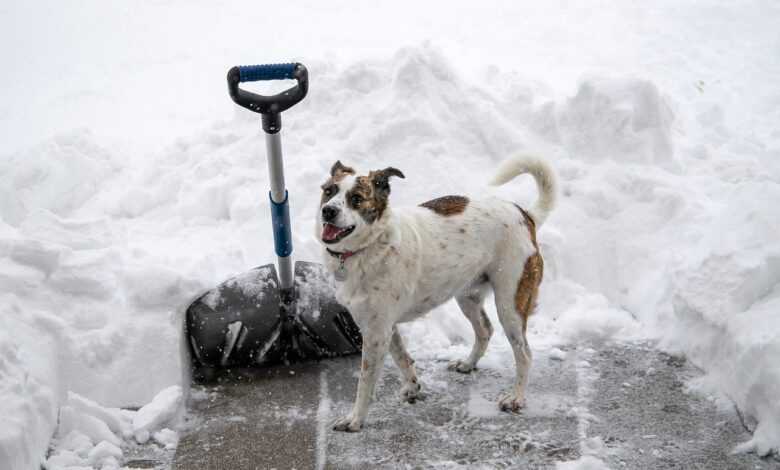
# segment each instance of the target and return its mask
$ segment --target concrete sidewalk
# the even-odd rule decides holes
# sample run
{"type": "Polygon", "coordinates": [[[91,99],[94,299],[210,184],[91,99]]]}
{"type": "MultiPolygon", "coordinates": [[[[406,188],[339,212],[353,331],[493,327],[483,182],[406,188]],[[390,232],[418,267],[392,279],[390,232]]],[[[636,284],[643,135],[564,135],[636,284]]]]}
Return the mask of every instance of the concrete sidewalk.
{"type": "Polygon", "coordinates": [[[183,432],[173,467],[177,469],[238,469],[497,468],[554,468],[556,462],[576,459],[585,453],[593,453],[614,469],[778,469],[777,460],[762,460],[753,455],[728,455],[734,445],[749,438],[733,411],[719,413],[709,401],[685,392],[683,382],[698,373],[683,360],[668,356],[642,344],[571,349],[563,362],[536,352],[529,387],[527,408],[518,415],[498,412],[497,399],[511,384],[514,372],[510,361],[506,370],[480,369],[467,376],[446,370],[446,363],[420,361],[416,363],[427,398],[412,405],[401,403],[397,396],[399,384],[397,371],[388,364],[363,432],[350,434],[331,431],[330,422],[350,409],[355,392],[359,357],[244,372],[219,385],[193,388],[187,431],[183,432]]]}

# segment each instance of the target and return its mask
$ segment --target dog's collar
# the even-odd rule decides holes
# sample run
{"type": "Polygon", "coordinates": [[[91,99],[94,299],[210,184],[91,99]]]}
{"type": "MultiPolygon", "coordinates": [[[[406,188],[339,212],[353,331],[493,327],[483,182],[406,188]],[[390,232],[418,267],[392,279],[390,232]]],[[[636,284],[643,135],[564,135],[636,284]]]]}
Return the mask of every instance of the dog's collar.
{"type": "Polygon", "coordinates": [[[354,251],[336,252],[326,248],[327,252],[332,256],[339,260],[339,265],[334,272],[334,277],[336,281],[341,282],[346,281],[347,277],[347,271],[345,265],[346,260],[351,257],[363,251],[365,248],[354,251]]]}
{"type": "Polygon", "coordinates": [[[326,251],[332,256],[339,259],[342,264],[349,258],[363,251],[366,248],[362,248],[356,251],[351,251],[337,252],[326,248],[326,251]]]}

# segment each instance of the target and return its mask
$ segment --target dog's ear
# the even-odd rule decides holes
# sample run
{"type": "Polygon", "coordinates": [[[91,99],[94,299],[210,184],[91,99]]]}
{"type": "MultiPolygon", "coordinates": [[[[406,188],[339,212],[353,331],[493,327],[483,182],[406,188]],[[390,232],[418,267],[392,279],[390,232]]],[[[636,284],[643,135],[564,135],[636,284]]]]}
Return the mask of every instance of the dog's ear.
{"type": "Polygon", "coordinates": [[[335,178],[339,175],[343,173],[348,174],[354,174],[355,170],[353,168],[343,165],[338,159],[331,168],[330,172],[331,176],[335,178]]]}
{"type": "Polygon", "coordinates": [[[381,173],[385,173],[388,177],[393,176],[405,179],[405,177],[403,173],[398,169],[393,167],[389,167],[382,170],[381,169],[381,173]]]}
{"type": "Polygon", "coordinates": [[[389,167],[382,170],[372,171],[370,175],[373,186],[380,192],[385,192],[389,194],[390,190],[389,181],[390,177],[399,177],[403,179],[405,178],[404,174],[399,170],[393,167],[389,167]]]}

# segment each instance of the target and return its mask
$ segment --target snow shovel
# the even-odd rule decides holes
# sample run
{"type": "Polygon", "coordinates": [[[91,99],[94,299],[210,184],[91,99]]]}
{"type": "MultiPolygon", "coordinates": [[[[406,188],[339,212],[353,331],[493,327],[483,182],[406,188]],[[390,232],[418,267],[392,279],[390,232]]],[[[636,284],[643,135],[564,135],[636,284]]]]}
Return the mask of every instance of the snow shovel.
{"type": "Polygon", "coordinates": [[[301,261],[292,264],[292,243],[288,194],[285,188],[280,132],[281,128],[281,113],[302,100],[308,92],[308,71],[301,63],[234,66],[227,74],[229,94],[235,103],[262,116],[271,189],[269,194],[277,265],[269,264],[258,267],[230,279],[197,298],[188,308],[186,314],[186,331],[191,349],[194,380],[205,381],[215,378],[220,370],[292,362],[357,353],[361,347],[360,333],[348,311],[335,300],[330,274],[319,264],[301,261]],[[296,79],[296,85],[274,96],[263,96],[238,88],[241,82],[280,80],[296,79]]]}

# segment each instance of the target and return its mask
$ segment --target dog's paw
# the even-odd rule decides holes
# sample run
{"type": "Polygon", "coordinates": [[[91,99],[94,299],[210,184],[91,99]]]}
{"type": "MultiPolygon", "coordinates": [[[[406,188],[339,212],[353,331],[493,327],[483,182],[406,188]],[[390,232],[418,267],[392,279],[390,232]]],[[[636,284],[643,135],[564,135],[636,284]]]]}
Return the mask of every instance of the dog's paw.
{"type": "Polygon", "coordinates": [[[514,395],[509,395],[500,399],[498,404],[501,411],[517,413],[523,408],[525,407],[525,399],[522,397],[518,397],[514,395]]]}
{"type": "Polygon", "coordinates": [[[360,430],[362,426],[360,422],[352,417],[351,414],[338,419],[333,423],[333,430],[347,432],[356,432],[360,430]]]}
{"type": "Polygon", "coordinates": [[[409,403],[414,403],[421,398],[421,385],[416,382],[410,382],[403,385],[400,392],[402,400],[409,403]]]}
{"type": "Polygon", "coordinates": [[[453,360],[448,365],[448,369],[456,371],[465,374],[470,373],[477,368],[470,363],[466,361],[460,360],[453,360]]]}

